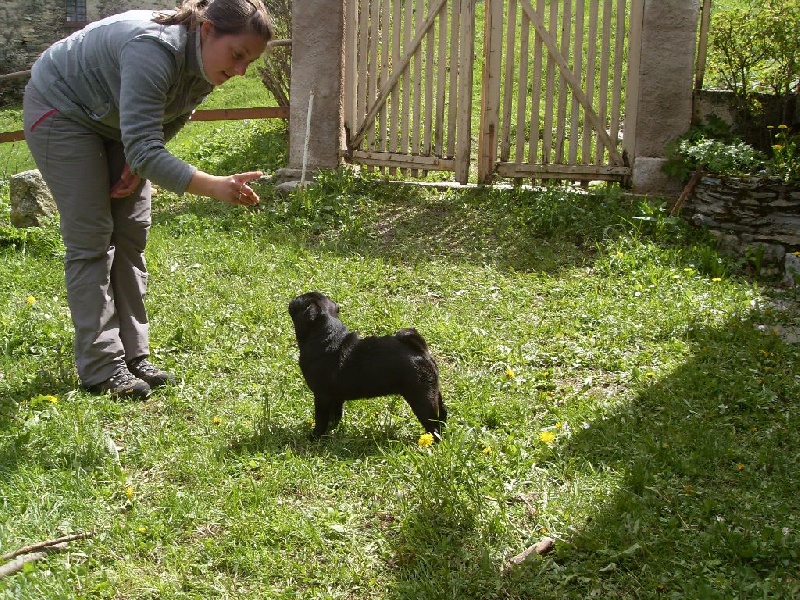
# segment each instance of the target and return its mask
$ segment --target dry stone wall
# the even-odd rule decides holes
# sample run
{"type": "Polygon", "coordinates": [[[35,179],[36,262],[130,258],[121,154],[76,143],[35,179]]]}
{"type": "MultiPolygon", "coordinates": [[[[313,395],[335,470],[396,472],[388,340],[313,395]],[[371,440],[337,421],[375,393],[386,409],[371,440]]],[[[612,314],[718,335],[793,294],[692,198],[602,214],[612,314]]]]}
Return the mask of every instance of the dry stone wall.
{"type": "Polygon", "coordinates": [[[780,268],[788,259],[794,261],[795,253],[800,252],[800,184],[786,185],[781,180],[760,178],[724,178],[707,176],[700,179],[683,208],[683,215],[696,223],[706,227],[716,235],[722,248],[730,254],[746,256],[768,268],[780,268]]]}
{"type": "MultiPolygon", "coordinates": [[[[28,70],[36,59],[49,45],[71,33],[75,28],[66,21],[65,4],[64,0],[1,0],[0,5],[0,74],[4,74],[28,70]]],[[[143,9],[161,9],[175,7],[175,0],[87,0],[87,19],[91,21],[134,8],[143,9]]],[[[0,102],[16,98],[27,80],[23,78],[0,82],[0,102]]]]}

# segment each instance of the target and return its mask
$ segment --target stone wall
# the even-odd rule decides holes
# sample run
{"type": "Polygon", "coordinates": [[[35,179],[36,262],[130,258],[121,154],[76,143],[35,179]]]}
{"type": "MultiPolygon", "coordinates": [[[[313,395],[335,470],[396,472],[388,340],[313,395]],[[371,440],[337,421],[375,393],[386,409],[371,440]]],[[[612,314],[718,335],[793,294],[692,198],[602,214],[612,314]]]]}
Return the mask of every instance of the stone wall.
{"type": "Polygon", "coordinates": [[[718,237],[722,250],[730,254],[754,258],[764,266],[780,267],[788,254],[800,251],[800,185],[785,185],[781,180],[757,178],[724,178],[703,176],[690,195],[683,209],[683,215],[698,224],[707,227],[718,237]]]}
{"type": "MultiPolygon", "coordinates": [[[[68,35],[75,29],[75,25],[66,21],[65,4],[64,0],[1,0],[0,5],[0,74],[4,74],[28,70],[39,55],[54,42],[68,35]]],[[[157,9],[172,8],[176,4],[175,0],[87,0],[87,18],[91,21],[134,8],[145,9],[157,9]]],[[[7,81],[0,82],[0,106],[4,101],[16,101],[28,78],[20,78],[7,81]]]]}

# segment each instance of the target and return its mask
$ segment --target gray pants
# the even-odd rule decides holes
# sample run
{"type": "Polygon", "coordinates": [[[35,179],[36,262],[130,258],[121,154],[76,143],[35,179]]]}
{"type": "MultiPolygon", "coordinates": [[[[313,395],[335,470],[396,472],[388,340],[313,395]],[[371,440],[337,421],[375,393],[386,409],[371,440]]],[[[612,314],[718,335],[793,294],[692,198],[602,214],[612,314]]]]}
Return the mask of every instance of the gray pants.
{"type": "Polygon", "coordinates": [[[75,354],[78,373],[83,385],[90,386],[106,380],[128,361],[149,354],[149,327],[144,302],[147,280],[144,252],[151,220],[151,189],[148,181],[143,181],[131,195],[125,198],[110,199],[110,187],[119,177],[125,162],[122,143],[108,139],[65,117],[54,110],[32,84],[27,85],[23,103],[25,137],[38,168],[52,193],[59,211],[61,235],[65,246],[65,277],[68,302],[75,330],[75,354]]]}

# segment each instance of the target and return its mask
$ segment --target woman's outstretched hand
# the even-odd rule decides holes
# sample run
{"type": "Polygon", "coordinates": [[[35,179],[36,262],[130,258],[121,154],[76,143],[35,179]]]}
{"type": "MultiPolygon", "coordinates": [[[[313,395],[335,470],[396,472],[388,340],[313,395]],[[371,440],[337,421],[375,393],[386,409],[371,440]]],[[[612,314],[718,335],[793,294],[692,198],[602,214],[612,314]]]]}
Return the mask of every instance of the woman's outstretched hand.
{"type": "Polygon", "coordinates": [[[261,171],[246,172],[227,176],[214,176],[198,170],[194,174],[187,188],[189,193],[211,197],[226,203],[250,206],[258,204],[260,199],[253,189],[249,186],[249,182],[264,175],[261,171]]]}

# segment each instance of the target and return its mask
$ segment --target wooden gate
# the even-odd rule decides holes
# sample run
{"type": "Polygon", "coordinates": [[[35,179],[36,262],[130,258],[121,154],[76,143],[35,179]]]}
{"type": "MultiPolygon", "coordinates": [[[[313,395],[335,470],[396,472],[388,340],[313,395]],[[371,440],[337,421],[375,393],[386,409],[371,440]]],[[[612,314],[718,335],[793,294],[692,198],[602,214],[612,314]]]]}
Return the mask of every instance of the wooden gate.
{"type": "Polygon", "coordinates": [[[632,173],[627,158],[633,148],[636,93],[624,94],[625,85],[637,89],[628,73],[638,73],[638,67],[643,0],[383,0],[348,0],[346,4],[344,98],[344,115],[346,135],[345,160],[395,171],[398,167],[413,176],[430,171],[454,171],[456,181],[488,183],[495,176],[511,178],[626,181],[632,173]],[[484,18],[483,36],[476,36],[476,10],[484,18]],[[473,129],[477,130],[477,144],[471,143],[473,129]],[[480,99],[480,104],[473,107],[473,98],[480,99]]]}

